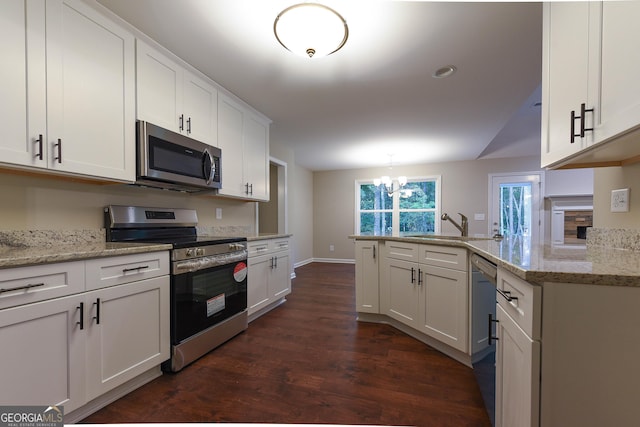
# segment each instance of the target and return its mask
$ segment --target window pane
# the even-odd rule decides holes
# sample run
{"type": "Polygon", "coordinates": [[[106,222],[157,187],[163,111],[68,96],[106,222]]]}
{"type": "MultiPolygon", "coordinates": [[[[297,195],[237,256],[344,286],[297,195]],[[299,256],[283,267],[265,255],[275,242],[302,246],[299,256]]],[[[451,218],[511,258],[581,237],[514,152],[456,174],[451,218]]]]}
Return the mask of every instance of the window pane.
{"type": "Polygon", "coordinates": [[[381,189],[372,184],[362,184],[360,187],[360,210],[379,210],[392,209],[392,198],[388,196],[387,191],[381,191],[381,189]]]}
{"type": "Polygon", "coordinates": [[[391,234],[392,226],[392,212],[375,212],[371,213],[360,213],[360,235],[380,235],[391,234]]]}
{"type": "Polygon", "coordinates": [[[436,192],[436,185],[435,181],[424,181],[420,182],[410,182],[405,185],[400,198],[400,209],[424,209],[435,208],[436,192]],[[409,196],[407,190],[411,190],[411,194],[409,196]]]}
{"type": "Polygon", "coordinates": [[[416,233],[435,233],[435,212],[400,212],[400,232],[407,233],[405,232],[416,233]]]}

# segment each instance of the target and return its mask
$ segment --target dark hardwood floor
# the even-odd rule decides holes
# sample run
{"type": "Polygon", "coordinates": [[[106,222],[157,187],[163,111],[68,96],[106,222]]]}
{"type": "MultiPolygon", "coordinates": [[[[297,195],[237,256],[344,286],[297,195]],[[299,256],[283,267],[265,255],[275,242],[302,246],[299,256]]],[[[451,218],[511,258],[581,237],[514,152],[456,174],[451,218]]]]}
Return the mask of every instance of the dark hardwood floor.
{"type": "Polygon", "coordinates": [[[297,278],[293,282],[293,290],[286,303],[251,323],[246,331],[176,374],[166,374],[85,419],[87,423],[228,422],[413,425],[418,426],[491,426],[472,370],[389,326],[355,321],[354,265],[312,263],[296,269],[297,278]]]}

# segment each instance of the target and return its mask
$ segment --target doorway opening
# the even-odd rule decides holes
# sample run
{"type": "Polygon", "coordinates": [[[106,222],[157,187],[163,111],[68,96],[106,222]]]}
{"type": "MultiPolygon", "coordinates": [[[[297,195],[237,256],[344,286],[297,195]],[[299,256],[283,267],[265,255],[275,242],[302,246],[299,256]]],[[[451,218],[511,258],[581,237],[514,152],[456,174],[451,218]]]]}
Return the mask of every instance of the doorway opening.
{"type": "Polygon", "coordinates": [[[270,156],[269,172],[270,178],[270,201],[257,203],[257,229],[259,233],[276,234],[288,234],[287,225],[287,163],[270,156]]]}

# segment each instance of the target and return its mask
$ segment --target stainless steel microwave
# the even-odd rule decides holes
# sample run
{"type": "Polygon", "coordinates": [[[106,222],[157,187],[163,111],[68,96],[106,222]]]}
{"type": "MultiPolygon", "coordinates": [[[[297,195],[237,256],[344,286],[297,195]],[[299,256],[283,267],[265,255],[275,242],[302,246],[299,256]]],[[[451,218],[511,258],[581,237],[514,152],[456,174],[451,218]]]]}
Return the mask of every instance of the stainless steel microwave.
{"type": "Polygon", "coordinates": [[[144,121],[138,121],[136,130],[137,142],[137,171],[136,184],[146,186],[190,192],[198,192],[221,189],[221,149],[187,137],[144,121]]]}

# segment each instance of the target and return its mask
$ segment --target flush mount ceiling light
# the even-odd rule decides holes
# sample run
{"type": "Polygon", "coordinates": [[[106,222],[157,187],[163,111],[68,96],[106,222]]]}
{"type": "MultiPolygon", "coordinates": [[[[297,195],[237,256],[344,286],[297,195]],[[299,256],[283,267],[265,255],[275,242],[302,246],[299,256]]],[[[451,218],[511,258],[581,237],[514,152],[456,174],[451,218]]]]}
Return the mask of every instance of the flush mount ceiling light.
{"type": "Polygon", "coordinates": [[[274,33],[280,44],[288,50],[296,54],[306,57],[320,57],[329,55],[337,51],[346,43],[348,36],[348,26],[343,17],[331,8],[317,3],[301,3],[286,8],[277,16],[274,22],[274,33]]]}

